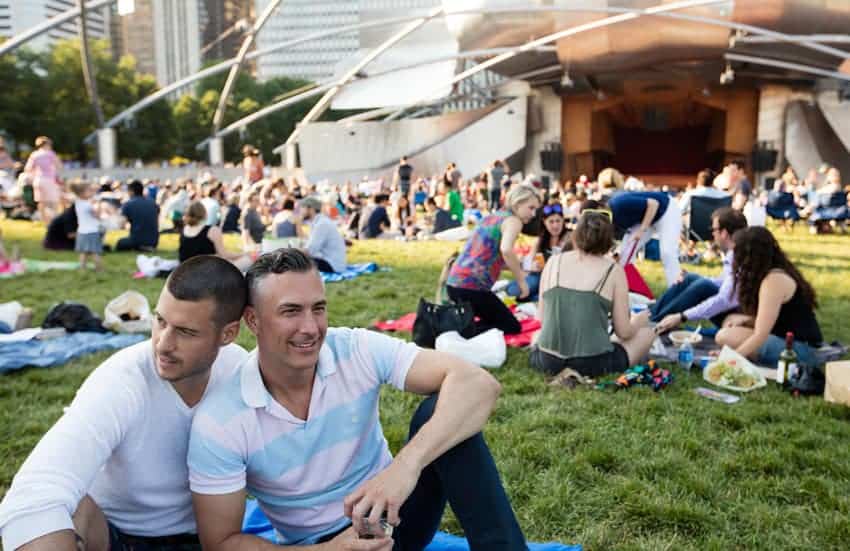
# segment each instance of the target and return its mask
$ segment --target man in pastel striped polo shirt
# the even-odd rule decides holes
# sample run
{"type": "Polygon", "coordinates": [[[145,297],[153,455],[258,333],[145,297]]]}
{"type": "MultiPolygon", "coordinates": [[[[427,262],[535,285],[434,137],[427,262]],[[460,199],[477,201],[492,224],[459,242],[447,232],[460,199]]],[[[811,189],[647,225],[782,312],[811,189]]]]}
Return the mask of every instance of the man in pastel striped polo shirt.
{"type": "Polygon", "coordinates": [[[528,549],[481,431],[495,405],[501,387],[487,372],[460,359],[364,329],[327,328],[326,299],[322,281],[310,256],[296,249],[283,249],[260,257],[246,274],[251,294],[244,318],[258,344],[237,374],[204,401],[194,419],[188,457],[190,480],[200,538],[205,550],[278,549],[278,545],[240,531],[247,494],[254,495],[277,531],[278,543],[296,549],[385,551],[424,549],[438,528],[447,501],[451,505],[473,550],[508,551],[528,549]],[[379,386],[387,383],[406,391],[428,396],[419,406],[410,424],[410,439],[394,459],[391,455],[379,421],[379,386]],[[380,530],[382,517],[395,528],[391,538],[380,530]]]}

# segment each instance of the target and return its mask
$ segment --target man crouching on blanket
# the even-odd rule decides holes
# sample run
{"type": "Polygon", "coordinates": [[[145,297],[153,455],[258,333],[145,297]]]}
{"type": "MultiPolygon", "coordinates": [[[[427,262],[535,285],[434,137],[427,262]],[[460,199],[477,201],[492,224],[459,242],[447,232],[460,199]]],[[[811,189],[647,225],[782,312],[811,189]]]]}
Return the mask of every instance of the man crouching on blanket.
{"type": "Polygon", "coordinates": [[[234,343],[249,293],[243,275],[229,262],[214,256],[198,256],[183,263],[169,276],[157,303],[151,339],[118,352],[89,374],[67,411],[44,436],[21,467],[0,507],[0,527],[4,550],[74,551],[79,549],[121,551],[200,550],[188,482],[186,459],[192,418],[202,397],[231,376],[248,353],[234,343]]]}
{"type": "Polygon", "coordinates": [[[362,329],[328,328],[324,287],[313,260],[297,249],[282,249],[259,258],[246,274],[250,295],[244,318],[259,345],[236,374],[205,401],[194,418],[188,458],[191,485],[200,537],[206,551],[281,549],[277,545],[241,531],[247,493],[253,494],[277,531],[278,544],[298,549],[383,551],[424,549],[437,531],[447,501],[461,524],[473,550],[502,551],[526,550],[526,544],[481,431],[492,410],[501,387],[487,372],[452,356],[419,348],[413,344],[362,329]],[[419,406],[410,424],[410,440],[393,460],[379,421],[379,396],[382,383],[427,397],[419,406]]]}

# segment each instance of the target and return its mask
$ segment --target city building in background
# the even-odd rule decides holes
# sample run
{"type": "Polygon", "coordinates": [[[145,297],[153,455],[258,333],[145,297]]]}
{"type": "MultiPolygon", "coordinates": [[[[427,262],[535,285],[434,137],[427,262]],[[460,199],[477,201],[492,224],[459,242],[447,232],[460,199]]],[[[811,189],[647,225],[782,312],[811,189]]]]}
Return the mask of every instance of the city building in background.
{"type": "Polygon", "coordinates": [[[244,31],[252,25],[255,18],[255,0],[203,0],[200,5],[202,16],[202,60],[215,60],[232,58],[236,56],[244,39],[244,31]]]}
{"type": "MultiPolygon", "coordinates": [[[[0,0],[0,39],[9,38],[23,32],[45,20],[67,11],[76,7],[76,0],[0,0]]],[[[78,19],[66,23],[31,41],[27,46],[35,50],[44,50],[49,48],[59,40],[78,37],[78,19]]],[[[90,11],[87,16],[89,37],[96,39],[108,39],[110,34],[111,7],[103,7],[98,9],[90,11]]]]}
{"type": "Polygon", "coordinates": [[[204,17],[210,17],[201,0],[135,0],[135,12],[115,19],[121,19],[113,24],[112,49],[116,57],[131,55],[137,60],[137,71],[154,75],[159,85],[167,85],[197,72],[201,67],[201,44],[203,28],[201,24],[204,17]]]}

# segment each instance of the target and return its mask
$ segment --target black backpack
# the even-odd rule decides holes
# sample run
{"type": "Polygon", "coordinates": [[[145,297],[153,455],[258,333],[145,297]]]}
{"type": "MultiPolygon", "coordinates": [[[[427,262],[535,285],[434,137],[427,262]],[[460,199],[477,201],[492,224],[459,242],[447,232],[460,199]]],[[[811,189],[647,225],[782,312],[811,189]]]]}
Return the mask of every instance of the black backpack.
{"type": "Polygon", "coordinates": [[[49,310],[45,319],[41,326],[44,328],[63,328],[69,332],[91,332],[104,333],[109,331],[102,326],[102,320],[93,313],[88,307],[83,304],[70,302],[62,302],[55,305],[49,310]]]}

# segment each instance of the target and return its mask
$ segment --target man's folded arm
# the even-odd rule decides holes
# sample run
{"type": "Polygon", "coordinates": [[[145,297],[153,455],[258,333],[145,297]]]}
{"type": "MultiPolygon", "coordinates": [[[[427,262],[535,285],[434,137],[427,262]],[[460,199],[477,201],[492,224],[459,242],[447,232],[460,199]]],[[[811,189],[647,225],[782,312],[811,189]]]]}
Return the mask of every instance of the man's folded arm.
{"type": "Polygon", "coordinates": [[[108,370],[98,369],[83,385],[68,410],[45,435],[32,451],[16,475],[0,507],[0,525],[4,549],[14,550],[39,537],[63,530],[74,530],[72,517],[81,500],[86,494],[99,470],[122,440],[126,431],[141,408],[141,398],[107,374],[108,370]]]}

